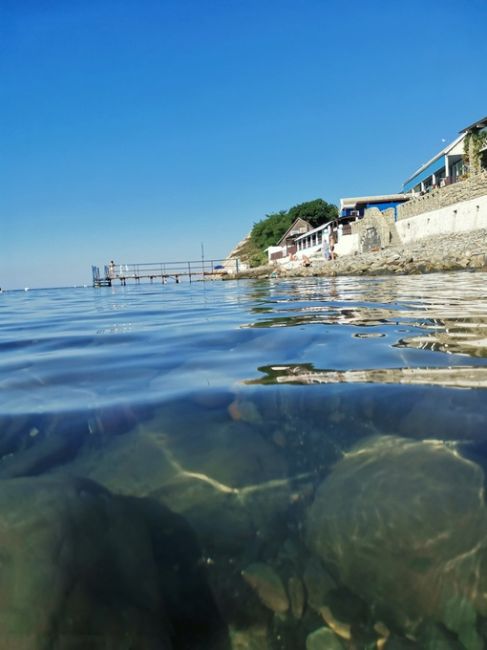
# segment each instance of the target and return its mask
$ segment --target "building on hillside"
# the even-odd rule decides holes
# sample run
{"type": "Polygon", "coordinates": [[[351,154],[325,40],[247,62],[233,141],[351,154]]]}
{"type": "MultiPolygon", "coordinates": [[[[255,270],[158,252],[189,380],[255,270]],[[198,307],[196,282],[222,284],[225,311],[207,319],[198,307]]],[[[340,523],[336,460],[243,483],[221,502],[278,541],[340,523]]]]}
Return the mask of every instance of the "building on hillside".
{"type": "Polygon", "coordinates": [[[409,200],[411,196],[402,194],[390,194],[386,195],[345,198],[340,200],[340,216],[336,219],[304,233],[295,238],[295,248],[293,252],[299,260],[304,255],[310,257],[323,251],[327,241],[328,245],[333,241],[336,255],[345,255],[355,252],[358,248],[357,236],[352,233],[352,224],[364,217],[367,209],[374,208],[384,211],[392,207],[395,211],[397,206],[409,200]]]}
{"type": "Polygon", "coordinates": [[[410,177],[403,183],[403,193],[424,193],[436,187],[439,187],[453,183],[460,179],[464,173],[464,169],[463,158],[465,133],[461,133],[455,140],[444,148],[431,159],[423,165],[410,177]]]}
{"type": "Polygon", "coordinates": [[[403,183],[403,193],[425,193],[437,187],[441,187],[454,183],[462,178],[467,171],[464,164],[465,138],[472,134],[486,135],[480,150],[480,166],[487,170],[487,116],[461,130],[458,137],[445,147],[426,163],[419,168],[416,172],[403,183]]]}
{"type": "Polygon", "coordinates": [[[334,249],[337,255],[344,255],[356,251],[356,238],[352,236],[352,231],[351,224],[361,217],[354,215],[345,215],[324,224],[296,238],[296,244],[297,250],[296,255],[298,259],[305,255],[309,257],[324,251],[327,242],[329,248],[333,242],[334,249]]]}
{"type": "Polygon", "coordinates": [[[274,261],[281,258],[290,256],[296,253],[296,249],[295,238],[312,230],[312,226],[305,220],[301,218],[297,218],[277,243],[276,245],[268,247],[267,250],[269,262],[274,261]]]}
{"type": "Polygon", "coordinates": [[[344,198],[340,199],[340,218],[345,218],[354,217],[357,219],[364,217],[366,210],[370,208],[378,208],[381,212],[393,207],[395,211],[398,205],[409,200],[411,197],[402,193],[400,194],[392,194],[375,196],[371,196],[344,198]]]}
{"type": "Polygon", "coordinates": [[[317,227],[297,237],[295,241],[296,247],[296,252],[298,256],[303,253],[310,254],[317,252],[321,249],[322,243],[325,238],[328,238],[333,231],[333,224],[329,222],[317,227]]]}

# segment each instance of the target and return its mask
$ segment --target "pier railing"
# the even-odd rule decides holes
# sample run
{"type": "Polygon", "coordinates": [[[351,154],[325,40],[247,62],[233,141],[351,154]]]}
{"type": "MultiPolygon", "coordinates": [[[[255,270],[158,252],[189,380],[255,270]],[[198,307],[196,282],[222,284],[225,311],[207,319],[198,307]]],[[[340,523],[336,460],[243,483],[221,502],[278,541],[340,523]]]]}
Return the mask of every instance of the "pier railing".
{"type": "Polygon", "coordinates": [[[171,280],[177,283],[184,279],[190,281],[214,278],[239,271],[239,259],[205,260],[204,259],[176,262],[165,262],[110,264],[105,266],[102,274],[98,266],[92,266],[93,286],[111,286],[114,281],[126,285],[129,280],[138,283],[159,281],[166,283],[171,280]]]}

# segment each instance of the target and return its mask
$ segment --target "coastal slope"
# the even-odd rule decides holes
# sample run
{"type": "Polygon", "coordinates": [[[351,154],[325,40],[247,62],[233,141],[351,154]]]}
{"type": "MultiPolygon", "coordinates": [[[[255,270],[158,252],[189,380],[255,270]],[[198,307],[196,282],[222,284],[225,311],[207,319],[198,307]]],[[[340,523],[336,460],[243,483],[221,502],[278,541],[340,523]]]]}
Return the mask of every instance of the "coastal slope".
{"type": "Polygon", "coordinates": [[[487,229],[463,233],[455,233],[418,240],[407,245],[392,246],[378,251],[344,256],[331,261],[326,261],[319,255],[312,257],[309,266],[303,266],[301,262],[292,262],[287,265],[268,265],[255,268],[225,278],[264,277],[271,275],[281,277],[399,274],[413,274],[459,270],[485,270],[487,266],[487,229]]]}

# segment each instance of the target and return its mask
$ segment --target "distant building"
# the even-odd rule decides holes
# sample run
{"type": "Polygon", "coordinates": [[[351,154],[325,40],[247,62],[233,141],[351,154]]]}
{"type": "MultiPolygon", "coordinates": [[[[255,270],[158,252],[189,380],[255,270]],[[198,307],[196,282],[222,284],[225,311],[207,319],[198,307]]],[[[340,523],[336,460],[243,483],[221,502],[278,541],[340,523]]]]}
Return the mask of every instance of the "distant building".
{"type": "Polygon", "coordinates": [[[322,245],[323,239],[328,238],[333,231],[333,222],[327,222],[297,237],[295,242],[298,253],[306,252],[308,254],[319,251],[322,245]]]}
{"type": "Polygon", "coordinates": [[[313,229],[312,226],[305,220],[301,218],[297,218],[277,243],[275,246],[271,246],[267,248],[268,257],[269,261],[273,261],[285,257],[292,255],[296,253],[296,249],[295,238],[313,229]]]}
{"type": "Polygon", "coordinates": [[[455,182],[463,175],[464,171],[463,157],[465,133],[461,133],[455,140],[439,152],[430,160],[419,168],[413,175],[404,182],[403,187],[403,192],[408,193],[424,193],[435,187],[447,185],[455,182]]]}
{"type": "MultiPolygon", "coordinates": [[[[464,176],[466,170],[464,164],[464,151],[465,139],[469,133],[487,133],[487,116],[461,130],[458,137],[439,152],[403,183],[403,193],[425,193],[436,187],[440,187],[454,183],[464,176]]],[[[487,169],[487,141],[481,149],[481,166],[487,169]]]]}
{"type": "Polygon", "coordinates": [[[336,254],[342,255],[355,251],[355,240],[350,237],[352,233],[351,224],[361,217],[355,216],[344,216],[323,224],[296,238],[296,242],[297,250],[296,254],[299,259],[304,255],[308,257],[323,251],[323,247],[326,241],[330,246],[331,238],[333,238],[336,254]]]}
{"type": "Polygon", "coordinates": [[[340,218],[344,218],[355,217],[359,219],[365,215],[365,211],[370,208],[376,208],[383,212],[389,208],[395,208],[400,204],[409,200],[411,198],[402,193],[400,194],[391,194],[385,195],[342,198],[340,201],[340,218]]]}

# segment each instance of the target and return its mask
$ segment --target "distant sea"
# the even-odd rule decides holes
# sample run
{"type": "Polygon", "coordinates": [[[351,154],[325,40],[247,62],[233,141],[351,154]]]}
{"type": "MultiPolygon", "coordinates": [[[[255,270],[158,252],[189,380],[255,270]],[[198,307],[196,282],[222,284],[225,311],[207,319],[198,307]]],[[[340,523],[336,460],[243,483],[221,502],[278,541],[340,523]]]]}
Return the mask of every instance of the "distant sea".
{"type": "Polygon", "coordinates": [[[373,648],[378,641],[472,650],[487,646],[487,514],[484,489],[487,464],[487,274],[449,273],[423,276],[204,282],[100,288],[49,289],[0,293],[0,569],[0,641],[30,639],[30,647],[79,647],[154,648],[318,648],[318,636],[339,647],[373,648]]]}

